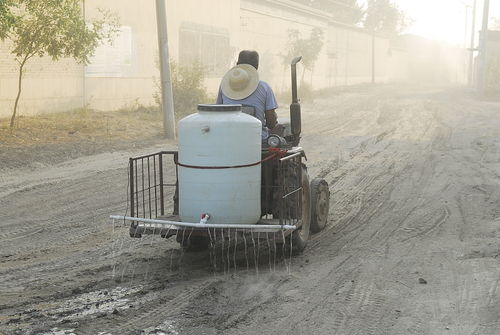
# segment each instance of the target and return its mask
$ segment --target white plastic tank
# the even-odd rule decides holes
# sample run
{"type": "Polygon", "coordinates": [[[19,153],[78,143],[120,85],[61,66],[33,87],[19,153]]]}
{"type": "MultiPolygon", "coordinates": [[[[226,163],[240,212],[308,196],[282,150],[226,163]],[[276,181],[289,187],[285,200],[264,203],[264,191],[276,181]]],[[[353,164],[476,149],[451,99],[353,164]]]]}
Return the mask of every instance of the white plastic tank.
{"type": "Polygon", "coordinates": [[[201,214],[206,213],[211,215],[209,223],[253,224],[259,220],[261,212],[260,196],[261,180],[261,165],[256,163],[261,160],[261,141],[262,123],[257,119],[241,112],[241,105],[198,105],[198,113],[192,114],[179,121],[178,129],[179,165],[178,169],[179,187],[179,214],[182,222],[199,222],[201,214]],[[252,166],[240,167],[246,165],[252,166]]]}

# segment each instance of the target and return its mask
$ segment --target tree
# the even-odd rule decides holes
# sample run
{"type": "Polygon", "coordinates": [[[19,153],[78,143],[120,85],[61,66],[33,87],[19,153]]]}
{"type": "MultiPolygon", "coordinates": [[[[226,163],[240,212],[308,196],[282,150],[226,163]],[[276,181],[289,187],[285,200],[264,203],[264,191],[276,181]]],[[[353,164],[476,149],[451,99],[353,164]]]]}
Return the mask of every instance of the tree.
{"type": "Polygon", "coordinates": [[[7,36],[8,32],[12,29],[15,21],[15,16],[12,11],[14,3],[12,0],[1,0],[0,3],[0,40],[4,40],[7,36]]]}
{"type": "Polygon", "coordinates": [[[400,10],[397,5],[390,0],[368,0],[363,23],[363,26],[370,31],[384,33],[390,35],[396,35],[406,28],[410,22],[403,11],[400,10]]]}
{"type": "Polygon", "coordinates": [[[339,0],[334,1],[342,4],[336,10],[332,8],[332,14],[335,19],[341,22],[354,25],[358,24],[361,20],[363,16],[363,9],[361,5],[359,5],[357,0],[339,0]]]}
{"type": "Polygon", "coordinates": [[[309,70],[312,71],[322,49],[324,41],[324,33],[322,29],[316,27],[311,30],[309,38],[302,38],[300,31],[294,29],[288,30],[287,54],[283,55],[282,56],[284,66],[288,66],[293,57],[302,56],[302,63],[304,70],[302,74],[302,81],[303,81],[305,70],[309,70]]]}
{"type": "Polygon", "coordinates": [[[363,23],[364,27],[372,33],[372,76],[371,81],[374,85],[376,76],[375,59],[375,37],[376,33],[381,33],[390,36],[398,35],[409,23],[404,13],[390,0],[368,0],[363,23]]]}
{"type": "Polygon", "coordinates": [[[4,36],[12,42],[11,52],[19,65],[18,72],[18,92],[16,97],[10,124],[11,129],[13,127],[21,94],[23,73],[27,62],[35,56],[39,57],[50,56],[54,62],[61,58],[70,57],[80,64],[87,64],[100,42],[105,39],[110,39],[117,31],[118,24],[116,17],[107,12],[101,11],[101,17],[87,24],[82,14],[79,0],[1,0],[0,15],[0,21],[3,25],[4,36]]]}
{"type": "Polygon", "coordinates": [[[363,8],[359,5],[357,0],[293,0],[296,2],[321,10],[332,15],[333,19],[340,22],[353,25],[359,23],[363,16],[363,8]]]}

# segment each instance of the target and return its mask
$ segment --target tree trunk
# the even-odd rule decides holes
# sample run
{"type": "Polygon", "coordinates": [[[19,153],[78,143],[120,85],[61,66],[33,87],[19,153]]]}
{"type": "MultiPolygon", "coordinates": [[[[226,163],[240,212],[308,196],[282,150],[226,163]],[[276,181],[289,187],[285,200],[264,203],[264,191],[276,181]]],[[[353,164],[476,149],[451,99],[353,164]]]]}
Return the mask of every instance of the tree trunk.
{"type": "Polygon", "coordinates": [[[26,56],[20,64],[19,70],[18,85],[18,91],[14,106],[13,114],[11,118],[10,125],[11,130],[14,126],[15,119],[17,111],[17,109],[21,93],[22,87],[22,79],[23,69],[26,62],[28,58],[26,56]]]}

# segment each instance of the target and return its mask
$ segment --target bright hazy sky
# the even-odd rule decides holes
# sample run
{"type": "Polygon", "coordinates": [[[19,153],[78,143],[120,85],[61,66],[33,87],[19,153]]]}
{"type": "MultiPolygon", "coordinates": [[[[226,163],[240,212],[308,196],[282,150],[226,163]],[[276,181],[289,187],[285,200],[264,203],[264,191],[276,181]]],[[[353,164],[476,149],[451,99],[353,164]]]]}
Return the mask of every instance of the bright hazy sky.
{"type": "MultiPolygon", "coordinates": [[[[472,5],[474,0],[392,0],[396,4],[410,16],[414,21],[413,25],[408,28],[405,32],[419,35],[436,40],[444,41],[463,46],[465,30],[465,5],[472,5]]],[[[490,0],[490,17],[496,17],[500,18],[500,0],[490,0]]],[[[477,6],[476,31],[481,30],[481,23],[483,7],[483,0],[477,0],[477,6]]],[[[472,11],[469,7],[468,24],[468,28],[467,43],[470,44],[470,36],[472,11]]],[[[362,3],[365,1],[358,1],[362,3]]]]}

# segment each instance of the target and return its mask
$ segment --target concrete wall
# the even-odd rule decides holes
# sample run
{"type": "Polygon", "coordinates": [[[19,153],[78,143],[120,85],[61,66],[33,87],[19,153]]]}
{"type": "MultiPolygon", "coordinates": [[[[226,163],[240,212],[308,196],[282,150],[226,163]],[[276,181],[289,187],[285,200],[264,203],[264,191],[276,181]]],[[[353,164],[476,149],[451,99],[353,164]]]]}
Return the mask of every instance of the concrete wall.
{"type": "MultiPolygon", "coordinates": [[[[290,87],[289,66],[284,64],[283,57],[288,39],[288,31],[292,29],[299,30],[303,38],[307,38],[314,27],[322,29],[325,37],[323,48],[313,70],[303,73],[305,82],[317,89],[342,85],[347,85],[371,81],[372,69],[372,36],[359,28],[344,25],[334,22],[328,14],[305,6],[301,6],[286,0],[275,1],[255,0],[241,0],[241,39],[240,44],[242,49],[254,49],[259,51],[261,56],[260,74],[263,79],[268,81],[277,91],[284,91],[290,87]]],[[[384,82],[388,79],[386,73],[388,66],[387,54],[389,49],[389,41],[385,37],[375,36],[376,69],[375,73],[377,82],[384,82]]],[[[302,70],[299,65],[298,72],[302,76],[302,70]]]]}
{"type": "MultiPolygon", "coordinates": [[[[65,111],[86,106],[100,110],[112,110],[141,104],[148,105],[154,104],[153,94],[157,90],[155,82],[159,77],[158,56],[158,46],[155,1],[142,2],[138,1],[108,0],[104,2],[97,0],[86,0],[81,2],[85,17],[89,20],[99,16],[99,8],[107,9],[118,14],[123,32],[117,37],[112,45],[106,44],[98,48],[91,64],[85,68],[70,59],[54,62],[50,59],[33,58],[27,67],[19,110],[19,115],[65,111]]],[[[185,28],[213,29],[217,31],[223,31],[227,36],[231,53],[224,58],[230,60],[239,49],[239,0],[213,0],[209,1],[183,0],[182,3],[177,1],[167,1],[168,27],[171,58],[179,63],[180,31],[185,28]]],[[[0,43],[0,117],[10,116],[17,90],[17,80],[16,63],[9,53],[9,43],[0,43]]],[[[214,90],[218,84],[221,74],[207,78],[207,85],[214,90]]]]}
{"type": "MultiPolygon", "coordinates": [[[[326,30],[327,24],[322,15],[314,15],[315,11],[306,12],[302,7],[296,7],[284,6],[282,2],[270,1],[257,1],[241,0],[241,14],[240,30],[241,34],[240,45],[241,49],[257,50],[260,54],[260,60],[259,71],[261,78],[266,81],[277,91],[281,91],[287,89],[290,84],[288,64],[290,60],[285,60],[284,57],[287,53],[286,46],[288,39],[288,29],[295,29],[300,31],[303,37],[308,37],[310,32],[315,26],[326,30]]],[[[301,70],[299,65],[298,70],[300,76],[301,70]]]]}
{"type": "Polygon", "coordinates": [[[330,24],[326,50],[329,62],[326,67],[327,71],[324,75],[323,81],[326,81],[327,87],[357,84],[362,83],[371,82],[372,78],[372,41],[374,38],[374,48],[375,78],[376,82],[383,82],[387,81],[387,71],[389,67],[388,50],[389,52],[389,40],[380,36],[373,36],[361,30],[349,28],[334,24],[330,24]]]}
{"type": "MultiPolygon", "coordinates": [[[[130,31],[131,58],[129,66],[122,66],[124,71],[108,74],[105,69],[101,74],[87,72],[85,83],[86,90],[85,94],[87,103],[91,108],[109,110],[138,104],[145,105],[150,105],[154,103],[153,94],[157,89],[156,84],[159,80],[158,49],[155,2],[108,0],[104,6],[119,13],[120,23],[130,31]]],[[[211,30],[227,34],[231,51],[236,52],[238,45],[239,19],[239,1],[225,0],[202,1],[194,0],[183,0],[181,5],[176,1],[167,1],[169,50],[171,59],[182,64],[180,57],[181,32],[187,30],[195,32],[211,30]]],[[[97,8],[102,5],[102,1],[94,0],[86,0],[87,14],[89,18],[98,15],[97,8]]],[[[221,73],[220,75],[207,78],[207,85],[212,88],[218,85],[221,73]]],[[[184,47],[193,48],[192,44],[184,47]]]]}
{"type": "Polygon", "coordinates": [[[152,92],[154,88],[153,78],[158,71],[155,65],[155,56],[157,51],[156,18],[155,7],[140,1],[108,0],[104,2],[97,0],[85,0],[85,13],[87,21],[99,15],[98,8],[106,8],[118,14],[123,32],[118,36],[114,45],[104,45],[99,48],[91,64],[86,68],[85,89],[85,99],[90,108],[102,110],[110,110],[137,104],[147,105],[152,103],[152,92]],[[113,56],[107,58],[105,54],[112,54],[113,56]]]}
{"type": "MultiPolygon", "coordinates": [[[[42,58],[34,57],[26,64],[22,84],[22,93],[18,108],[19,115],[26,115],[38,113],[58,111],[65,111],[77,108],[83,106],[83,97],[82,93],[83,85],[83,66],[77,64],[73,61],[69,59],[64,59],[54,63],[50,58],[42,58]]],[[[0,117],[6,117],[12,114],[14,103],[18,88],[18,77],[19,65],[15,60],[14,55],[10,54],[11,46],[10,42],[0,42],[0,117]]]]}
{"type": "MultiPolygon", "coordinates": [[[[299,64],[299,78],[303,75],[305,81],[316,89],[370,82],[372,73],[372,35],[359,28],[336,23],[329,14],[288,0],[213,0],[209,1],[189,0],[167,0],[168,33],[171,59],[182,65],[190,65],[197,58],[208,68],[207,88],[215,96],[220,80],[225,71],[235,64],[240,49],[253,49],[259,51],[261,58],[259,71],[262,79],[268,81],[276,92],[288,90],[290,85],[288,60],[284,61],[289,29],[299,30],[303,37],[308,37],[314,27],[322,28],[325,37],[324,45],[313,70],[303,72],[299,64]]],[[[98,15],[98,8],[105,8],[117,13],[120,18],[122,33],[116,37],[113,45],[103,45],[99,47],[90,65],[85,68],[69,59],[53,62],[49,59],[33,59],[28,66],[19,113],[28,114],[68,110],[85,106],[100,110],[113,110],[138,104],[149,105],[154,103],[153,94],[157,90],[155,82],[159,77],[155,1],[108,0],[104,2],[96,0],[82,0],[85,17],[90,20],[98,15]]],[[[376,82],[401,81],[410,79],[429,80],[444,76],[455,82],[461,82],[461,62],[465,61],[458,51],[420,40],[416,43],[392,45],[386,37],[375,36],[375,70],[376,82]]],[[[0,117],[9,116],[13,105],[17,86],[16,64],[8,52],[8,43],[0,43],[0,117]]]]}
{"type": "Polygon", "coordinates": [[[183,49],[195,49],[202,61],[208,61],[204,64],[209,68],[208,77],[206,81],[207,86],[214,92],[218,86],[221,77],[230,65],[230,61],[238,51],[240,47],[240,33],[239,29],[240,23],[240,0],[213,0],[209,1],[189,0],[183,0],[181,6],[179,1],[168,1],[169,37],[171,57],[182,65],[189,65],[190,60],[183,58],[183,49]],[[199,39],[197,45],[193,44],[191,40],[186,39],[182,40],[186,31],[196,35],[199,39]],[[209,38],[215,36],[221,37],[226,40],[227,44],[221,45],[211,44],[212,40],[209,38]],[[222,49],[224,53],[218,54],[222,49]],[[209,61],[205,58],[211,56],[209,61]],[[213,62],[218,62],[217,67],[213,62]]]}

